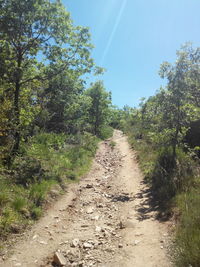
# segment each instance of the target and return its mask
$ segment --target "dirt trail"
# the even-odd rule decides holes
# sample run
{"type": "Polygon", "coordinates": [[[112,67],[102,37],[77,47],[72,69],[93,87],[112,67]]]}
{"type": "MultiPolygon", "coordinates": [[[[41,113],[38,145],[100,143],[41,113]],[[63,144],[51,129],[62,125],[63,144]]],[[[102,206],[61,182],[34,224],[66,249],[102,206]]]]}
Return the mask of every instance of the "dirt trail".
{"type": "Polygon", "coordinates": [[[119,131],[115,131],[112,140],[117,143],[114,149],[111,148],[110,141],[102,142],[98,151],[92,168],[89,174],[78,184],[74,184],[70,186],[67,194],[62,197],[32,229],[13,249],[13,253],[8,260],[0,261],[0,266],[8,267],[20,266],[24,267],[41,266],[52,266],[52,259],[55,251],[60,251],[64,256],[67,262],[66,266],[101,267],[147,267],[167,267],[171,266],[169,258],[166,257],[168,235],[167,230],[167,224],[158,222],[155,218],[156,214],[148,205],[148,190],[142,181],[142,176],[139,170],[134,154],[130,149],[125,136],[119,131]]]}

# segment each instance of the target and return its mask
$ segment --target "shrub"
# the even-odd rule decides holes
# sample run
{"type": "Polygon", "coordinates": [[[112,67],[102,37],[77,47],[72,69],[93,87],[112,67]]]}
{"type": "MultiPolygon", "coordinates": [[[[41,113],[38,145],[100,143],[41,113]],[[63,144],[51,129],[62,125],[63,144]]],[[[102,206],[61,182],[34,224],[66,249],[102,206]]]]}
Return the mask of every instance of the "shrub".
{"type": "Polygon", "coordinates": [[[112,141],[111,141],[109,145],[110,145],[111,149],[114,149],[115,145],[116,147],[116,142],[112,141]]]}
{"type": "Polygon", "coordinates": [[[39,207],[34,207],[36,206],[32,207],[31,211],[31,215],[33,219],[37,220],[41,217],[42,213],[42,209],[39,207]]]}
{"type": "Polygon", "coordinates": [[[166,148],[159,151],[152,175],[152,187],[154,194],[154,196],[161,202],[159,203],[165,204],[175,195],[176,189],[174,181],[174,175],[176,167],[176,162],[174,159],[172,151],[170,148],[166,148]]]}
{"type": "Polygon", "coordinates": [[[0,193],[0,207],[3,207],[8,201],[9,203],[9,193],[5,191],[1,192],[0,193]]]}
{"type": "Polygon", "coordinates": [[[46,195],[53,183],[53,181],[42,181],[41,183],[37,184],[37,183],[32,185],[30,188],[29,195],[30,200],[38,207],[38,206],[42,205],[42,204],[45,199],[45,197],[46,195]]]}
{"type": "Polygon", "coordinates": [[[169,147],[160,150],[157,155],[155,166],[151,176],[152,180],[152,187],[154,194],[160,202],[161,204],[165,204],[169,201],[178,193],[183,192],[188,190],[193,182],[196,174],[195,172],[196,168],[196,164],[181,148],[177,149],[176,158],[174,158],[172,149],[169,147]]]}
{"type": "Polygon", "coordinates": [[[13,207],[15,211],[20,212],[21,212],[26,205],[27,204],[25,199],[19,196],[16,196],[12,203],[12,207],[13,207]]]}
{"type": "Polygon", "coordinates": [[[113,131],[115,130],[111,127],[109,126],[105,126],[101,128],[100,131],[99,137],[102,139],[107,139],[113,136],[113,131]]]}
{"type": "Polygon", "coordinates": [[[6,207],[6,209],[5,207],[0,218],[0,233],[3,235],[7,233],[5,232],[9,232],[12,224],[15,223],[18,219],[18,214],[11,209],[10,207],[6,207]]]}
{"type": "Polygon", "coordinates": [[[26,156],[22,156],[24,157],[17,157],[15,160],[13,168],[15,172],[14,178],[16,183],[25,186],[27,186],[32,183],[37,182],[41,180],[44,173],[44,171],[42,168],[41,163],[39,160],[32,157],[26,156]]]}

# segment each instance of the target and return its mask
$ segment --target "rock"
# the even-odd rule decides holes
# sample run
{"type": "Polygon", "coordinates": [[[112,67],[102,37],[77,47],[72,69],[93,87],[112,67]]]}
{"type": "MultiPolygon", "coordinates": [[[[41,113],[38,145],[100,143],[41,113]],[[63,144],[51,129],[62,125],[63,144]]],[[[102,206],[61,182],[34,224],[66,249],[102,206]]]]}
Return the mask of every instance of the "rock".
{"type": "Polygon", "coordinates": [[[123,248],[123,246],[120,242],[118,245],[119,248],[123,248]]]}
{"type": "Polygon", "coordinates": [[[39,241],[40,244],[47,245],[48,243],[44,241],[39,241]]]}
{"type": "Polygon", "coordinates": [[[91,249],[93,246],[91,243],[85,242],[83,244],[83,248],[86,249],[91,249]]]}
{"type": "Polygon", "coordinates": [[[125,225],[123,221],[120,221],[119,223],[119,227],[120,229],[124,229],[125,227],[125,225]]]}
{"type": "Polygon", "coordinates": [[[78,256],[79,252],[77,251],[73,251],[73,252],[69,250],[66,252],[67,258],[68,259],[70,263],[76,262],[79,258],[79,254],[78,256]]]}
{"type": "Polygon", "coordinates": [[[32,238],[33,240],[37,238],[38,236],[39,235],[34,235],[32,238]]]}
{"type": "Polygon", "coordinates": [[[141,241],[137,240],[135,240],[134,243],[134,245],[138,245],[141,241]]]}
{"type": "Polygon", "coordinates": [[[92,218],[97,221],[98,221],[100,217],[101,216],[97,215],[92,218]]]}
{"type": "Polygon", "coordinates": [[[104,234],[105,239],[106,238],[110,237],[111,234],[106,230],[105,229],[103,236],[104,234]]]}
{"type": "Polygon", "coordinates": [[[51,197],[54,198],[59,196],[60,192],[58,190],[54,189],[52,189],[49,194],[50,194],[51,197]]]}
{"type": "Polygon", "coordinates": [[[74,239],[73,241],[72,239],[71,247],[77,247],[79,244],[79,239],[74,239]]]}
{"type": "Polygon", "coordinates": [[[97,232],[101,232],[102,230],[102,228],[98,226],[97,225],[95,231],[97,232]]]}
{"type": "Polygon", "coordinates": [[[89,207],[86,212],[88,214],[90,214],[94,212],[94,207],[89,207]]]}
{"type": "Polygon", "coordinates": [[[100,204],[97,204],[98,209],[99,208],[103,208],[104,207],[102,203],[98,203],[100,204]]]}
{"type": "Polygon", "coordinates": [[[64,266],[68,263],[67,262],[65,258],[62,253],[58,252],[57,251],[54,255],[53,262],[59,266],[64,266]]]}
{"type": "Polygon", "coordinates": [[[93,185],[91,184],[87,184],[86,187],[88,189],[93,188],[93,185]]]}
{"type": "Polygon", "coordinates": [[[107,247],[109,248],[105,248],[105,251],[109,253],[115,252],[113,251],[115,250],[111,247],[107,247]]]}
{"type": "Polygon", "coordinates": [[[91,225],[84,224],[80,226],[83,228],[86,228],[90,226],[91,225]]]}

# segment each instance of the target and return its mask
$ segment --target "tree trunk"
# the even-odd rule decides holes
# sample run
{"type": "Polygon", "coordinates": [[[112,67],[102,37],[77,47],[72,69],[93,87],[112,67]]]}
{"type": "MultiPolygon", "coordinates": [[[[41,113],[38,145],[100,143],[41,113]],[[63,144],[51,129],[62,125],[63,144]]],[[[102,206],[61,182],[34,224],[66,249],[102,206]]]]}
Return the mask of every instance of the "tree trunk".
{"type": "Polygon", "coordinates": [[[14,144],[11,153],[11,157],[14,157],[17,153],[19,149],[20,145],[20,111],[19,104],[20,94],[20,90],[21,84],[20,86],[21,76],[21,69],[22,57],[20,53],[19,52],[17,64],[17,69],[15,85],[14,100],[14,127],[16,127],[12,130],[14,130],[14,144]]]}

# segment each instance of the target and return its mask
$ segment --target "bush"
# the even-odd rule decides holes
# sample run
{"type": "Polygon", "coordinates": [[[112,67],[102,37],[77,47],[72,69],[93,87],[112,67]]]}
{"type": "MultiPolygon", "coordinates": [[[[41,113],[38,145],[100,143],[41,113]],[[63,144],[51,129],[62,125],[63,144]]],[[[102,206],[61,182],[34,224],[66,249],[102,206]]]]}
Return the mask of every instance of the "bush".
{"type": "Polygon", "coordinates": [[[152,173],[152,188],[156,197],[157,197],[162,204],[164,204],[171,200],[178,192],[183,192],[188,190],[193,182],[195,176],[195,172],[196,168],[195,163],[181,148],[177,149],[176,154],[176,158],[174,158],[172,148],[168,147],[163,149],[159,151],[156,162],[155,167],[152,173]]]}
{"type": "Polygon", "coordinates": [[[115,145],[116,147],[116,142],[112,141],[111,141],[109,145],[110,145],[111,149],[114,149],[115,145]]]}
{"type": "Polygon", "coordinates": [[[5,191],[1,192],[0,193],[0,208],[4,206],[8,201],[9,203],[9,193],[5,191]]]}
{"type": "Polygon", "coordinates": [[[52,181],[42,181],[42,182],[38,184],[39,183],[34,184],[30,187],[29,196],[30,200],[38,207],[38,206],[42,205],[42,204],[45,199],[47,193],[51,187],[54,182],[52,181]]]}
{"type": "Polygon", "coordinates": [[[42,213],[42,209],[39,207],[32,207],[31,211],[31,215],[33,219],[37,220],[41,217],[42,213]]]}
{"type": "Polygon", "coordinates": [[[15,181],[15,183],[25,186],[27,186],[32,183],[39,182],[44,174],[44,170],[42,168],[41,163],[39,160],[32,157],[27,156],[23,156],[23,157],[20,156],[15,159],[13,169],[15,173],[14,177],[15,181]]]}
{"type": "Polygon", "coordinates": [[[12,206],[15,211],[20,212],[23,210],[26,205],[27,204],[25,199],[19,196],[16,196],[12,203],[12,206]]]}
{"type": "Polygon", "coordinates": [[[18,222],[18,214],[15,212],[9,207],[5,207],[3,210],[3,211],[0,218],[0,232],[2,236],[4,235],[11,230],[11,228],[12,224],[16,222],[17,220],[18,222]]]}
{"type": "Polygon", "coordinates": [[[176,170],[176,162],[173,156],[172,149],[170,148],[165,148],[158,152],[158,154],[154,168],[154,169],[151,176],[152,184],[152,188],[154,193],[154,197],[156,197],[162,205],[167,204],[167,203],[171,198],[175,196],[176,188],[174,179],[174,175],[176,170]]]}
{"type": "Polygon", "coordinates": [[[104,140],[105,139],[111,138],[113,135],[113,131],[115,130],[111,127],[109,126],[105,126],[101,128],[100,131],[99,137],[104,140]]]}

